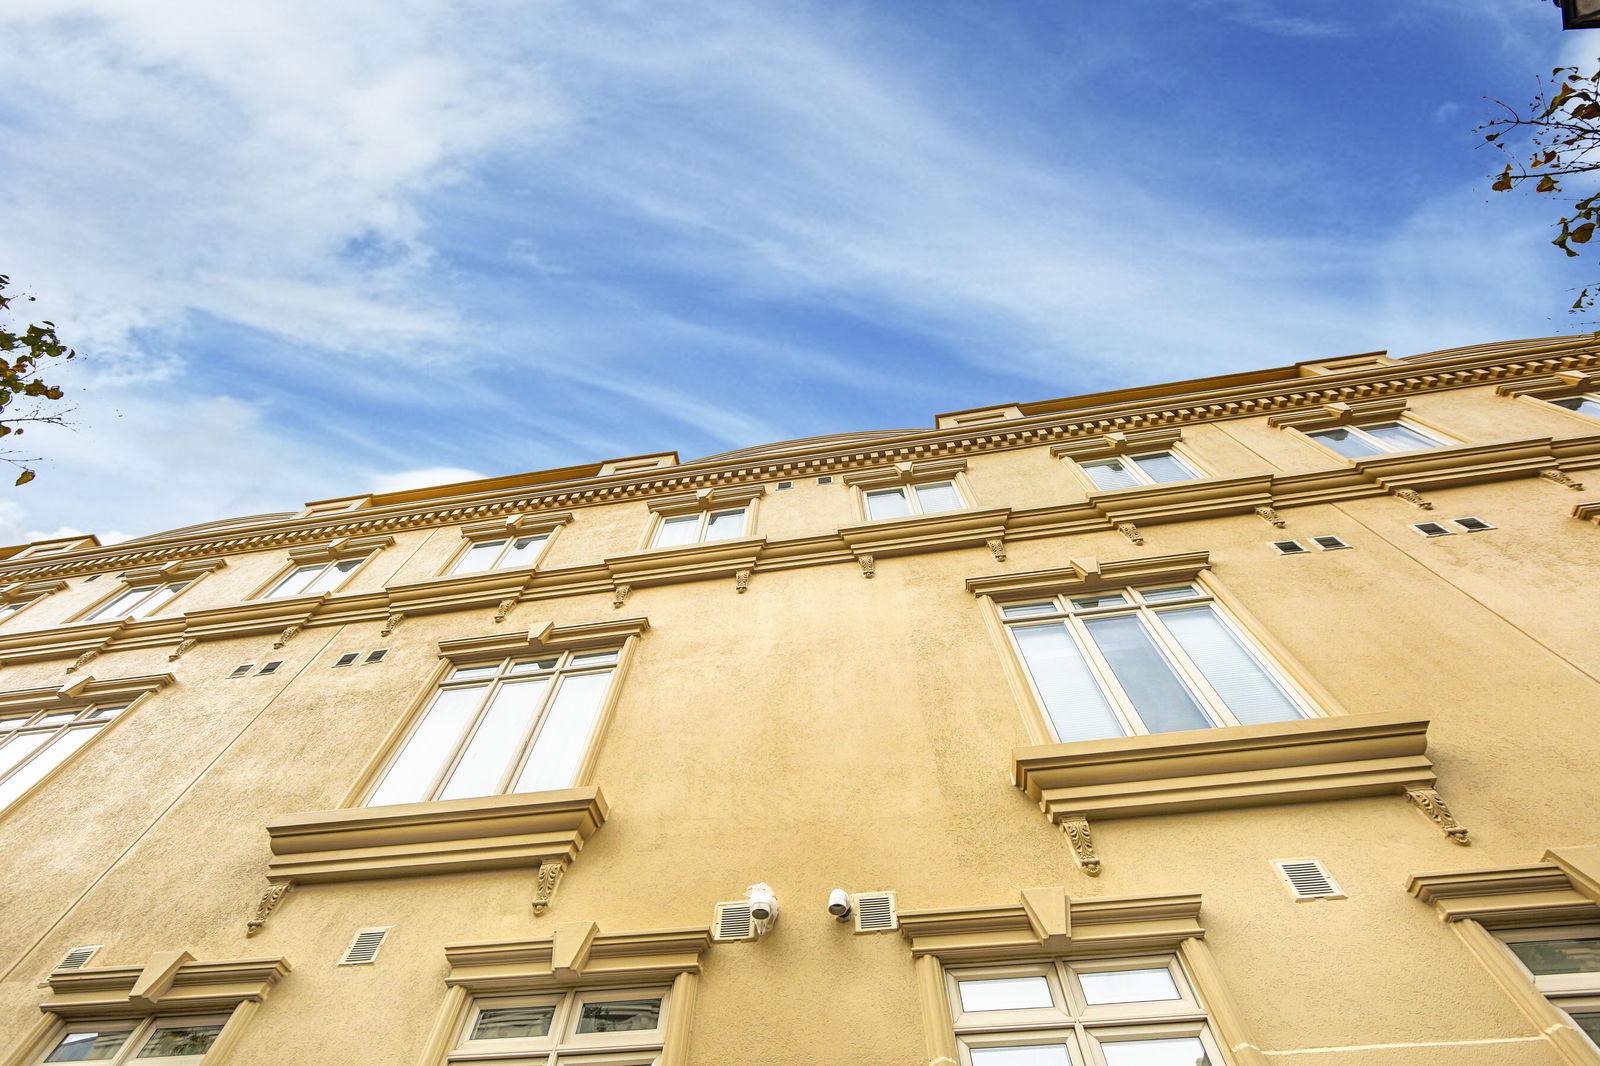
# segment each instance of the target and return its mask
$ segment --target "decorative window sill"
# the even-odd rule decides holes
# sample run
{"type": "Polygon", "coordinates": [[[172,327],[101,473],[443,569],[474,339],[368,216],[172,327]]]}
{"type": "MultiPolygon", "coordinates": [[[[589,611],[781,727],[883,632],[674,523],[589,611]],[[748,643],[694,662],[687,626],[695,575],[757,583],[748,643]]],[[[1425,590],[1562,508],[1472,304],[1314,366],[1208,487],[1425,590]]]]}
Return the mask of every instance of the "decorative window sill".
{"type": "Polygon", "coordinates": [[[1547,849],[1542,862],[1503,867],[1414,874],[1407,879],[1407,891],[1422,902],[1434,905],[1442,921],[1449,923],[1469,920],[1492,926],[1590,922],[1600,919],[1600,845],[1547,849]]]}
{"type": "Polygon", "coordinates": [[[1071,839],[1078,862],[1091,874],[1099,873],[1100,863],[1088,825],[1088,818],[1109,819],[1404,793],[1455,843],[1466,844],[1467,831],[1456,822],[1434,788],[1437,779],[1426,753],[1428,720],[1378,713],[1018,748],[1014,754],[1014,780],[1071,839]]]}

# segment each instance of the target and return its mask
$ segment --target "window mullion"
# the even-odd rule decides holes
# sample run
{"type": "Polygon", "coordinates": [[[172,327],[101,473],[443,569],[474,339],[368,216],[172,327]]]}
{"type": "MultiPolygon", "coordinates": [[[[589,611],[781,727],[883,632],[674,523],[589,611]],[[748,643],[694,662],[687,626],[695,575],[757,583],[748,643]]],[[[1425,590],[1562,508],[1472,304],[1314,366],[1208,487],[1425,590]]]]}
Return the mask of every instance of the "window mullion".
{"type": "Polygon", "coordinates": [[[1148,733],[1137,712],[1080,617],[1076,615],[1070,615],[1064,620],[1073,639],[1077,641],[1091,672],[1100,685],[1108,703],[1130,735],[1143,735],[1148,733]]]}

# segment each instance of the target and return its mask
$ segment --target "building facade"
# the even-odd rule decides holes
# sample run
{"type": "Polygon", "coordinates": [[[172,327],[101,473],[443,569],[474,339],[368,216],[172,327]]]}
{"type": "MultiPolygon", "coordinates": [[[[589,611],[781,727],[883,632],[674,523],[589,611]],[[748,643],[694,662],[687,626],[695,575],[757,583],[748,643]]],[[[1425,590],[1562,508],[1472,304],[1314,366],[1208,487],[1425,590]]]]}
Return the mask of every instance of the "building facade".
{"type": "Polygon", "coordinates": [[[300,512],[218,522],[107,546],[85,537],[0,550],[0,1066],[67,1061],[218,1066],[795,1066],[1600,1066],[1600,341],[1584,336],[1497,344],[1396,360],[1380,353],[1126,391],[941,414],[932,428],[814,438],[682,463],[671,453],[415,491],[315,502],[300,512]]]}

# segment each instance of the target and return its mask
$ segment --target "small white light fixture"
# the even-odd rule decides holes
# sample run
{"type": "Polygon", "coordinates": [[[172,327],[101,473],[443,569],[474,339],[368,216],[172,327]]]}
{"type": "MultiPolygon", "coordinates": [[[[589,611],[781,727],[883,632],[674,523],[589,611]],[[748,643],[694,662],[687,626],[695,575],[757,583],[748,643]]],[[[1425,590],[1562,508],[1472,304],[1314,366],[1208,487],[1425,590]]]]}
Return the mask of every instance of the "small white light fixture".
{"type": "Polygon", "coordinates": [[[827,908],[829,914],[833,915],[839,923],[848,922],[852,907],[851,901],[848,893],[843,888],[836,888],[830,892],[827,908]]]}
{"type": "Polygon", "coordinates": [[[768,933],[778,918],[779,904],[770,886],[763,882],[752,885],[747,888],[746,896],[750,909],[750,914],[756,935],[760,936],[768,933]]]}

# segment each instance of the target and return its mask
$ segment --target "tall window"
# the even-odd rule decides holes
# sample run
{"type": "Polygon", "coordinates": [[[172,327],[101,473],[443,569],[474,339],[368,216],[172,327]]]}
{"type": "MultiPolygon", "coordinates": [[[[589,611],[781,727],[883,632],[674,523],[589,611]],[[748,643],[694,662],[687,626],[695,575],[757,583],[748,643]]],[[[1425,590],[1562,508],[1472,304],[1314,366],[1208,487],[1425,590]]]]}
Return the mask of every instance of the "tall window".
{"type": "Polygon", "coordinates": [[[862,491],[869,520],[879,520],[964,509],[966,505],[958,488],[954,481],[944,480],[862,491]]]}
{"type": "Polygon", "coordinates": [[[201,1063],[221,1032],[227,1020],[225,1016],[164,1018],[135,1022],[72,1025],[37,1063],[94,1061],[116,1066],[135,1061],[141,1066],[195,1066],[201,1063]]]}
{"type": "Polygon", "coordinates": [[[656,527],[651,544],[652,548],[674,547],[696,543],[738,538],[746,533],[748,507],[740,507],[683,514],[662,516],[656,527]]]}
{"type": "Polygon", "coordinates": [[[278,581],[268,590],[263,598],[269,599],[319,594],[336,590],[369,556],[364,555],[357,557],[298,566],[278,581]]]}
{"type": "Polygon", "coordinates": [[[1344,426],[1306,431],[1308,436],[1343,456],[1350,458],[1357,458],[1379,454],[1442,447],[1444,442],[1407,423],[1394,421],[1367,424],[1362,426],[1344,426]]]}
{"type": "Polygon", "coordinates": [[[1224,1062],[1208,1030],[1205,1011],[1174,956],[1089,961],[1058,961],[947,970],[947,989],[964,1066],[1222,1066],[1224,1062]]]}
{"type": "Polygon", "coordinates": [[[536,563],[549,537],[548,533],[476,541],[458,557],[448,574],[457,575],[500,569],[512,569],[532,566],[536,563]]]}
{"type": "Polygon", "coordinates": [[[502,1062],[511,1054],[517,1066],[555,1066],[559,1063],[602,1063],[606,1066],[648,1066],[656,1061],[663,1047],[668,990],[664,988],[622,988],[603,991],[575,991],[478,999],[473,1002],[465,1024],[448,1059],[449,1063],[502,1062]],[[589,1053],[603,1053],[602,1057],[590,1060],[589,1053]]]}
{"type": "Polygon", "coordinates": [[[380,805],[570,788],[592,736],[620,654],[615,650],[593,652],[568,652],[536,658],[519,658],[493,664],[460,666],[450,672],[384,771],[366,804],[380,805]]]}
{"type": "Polygon", "coordinates": [[[75,709],[14,714],[0,714],[0,809],[4,808],[85,744],[105,725],[126,709],[125,705],[99,705],[75,709]]]}
{"type": "Polygon", "coordinates": [[[1081,467],[1097,488],[1108,490],[1197,479],[1201,476],[1195,469],[1171,451],[1158,451],[1138,455],[1080,462],[1081,467]]]}
{"type": "Polygon", "coordinates": [[[1537,989],[1570,1017],[1579,1030],[1600,1048],[1600,925],[1528,930],[1503,931],[1497,934],[1528,974],[1537,989]]]}
{"type": "Polygon", "coordinates": [[[1596,418],[1600,418],[1600,397],[1592,394],[1586,394],[1575,396],[1552,399],[1548,401],[1565,409],[1596,418]]]}
{"type": "Polygon", "coordinates": [[[1253,644],[1196,585],[1186,584],[1137,589],[1125,589],[1001,605],[1001,612],[1039,700],[1060,742],[1307,718],[1310,710],[1253,644]]]}
{"type": "Polygon", "coordinates": [[[184,580],[176,582],[144,584],[129,587],[85,616],[84,621],[90,621],[119,618],[141,619],[152,615],[191,583],[184,580]]]}

